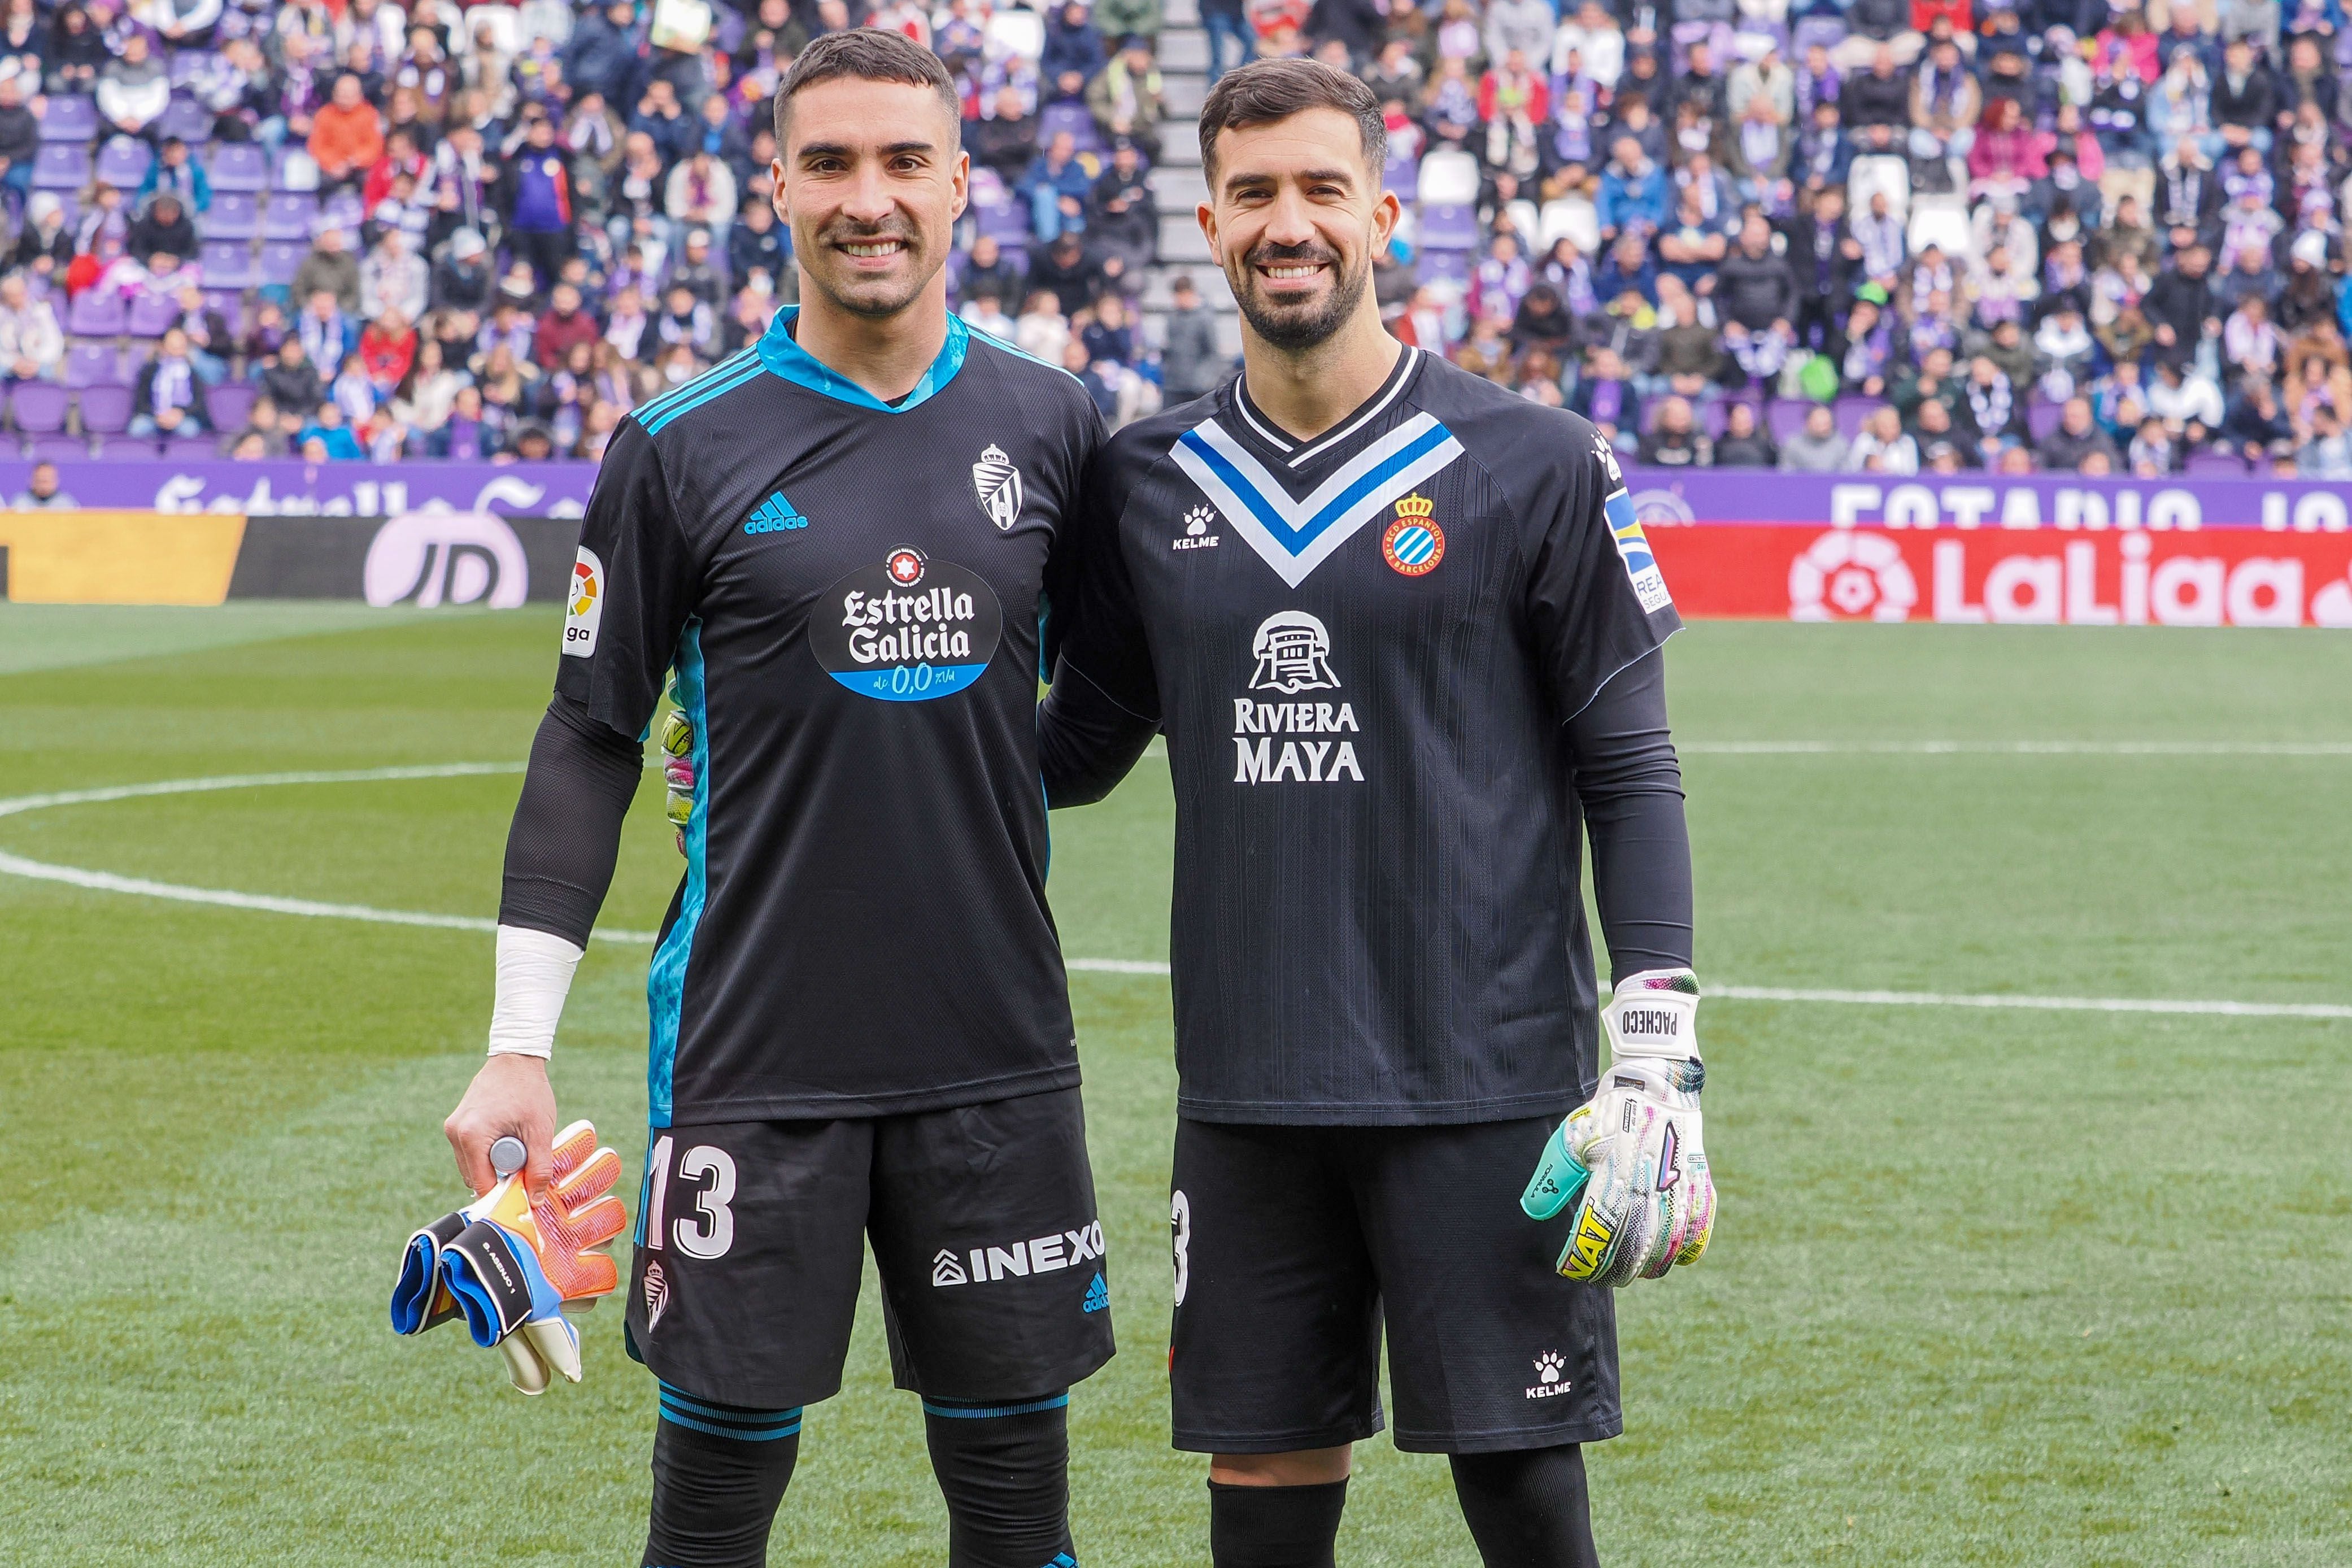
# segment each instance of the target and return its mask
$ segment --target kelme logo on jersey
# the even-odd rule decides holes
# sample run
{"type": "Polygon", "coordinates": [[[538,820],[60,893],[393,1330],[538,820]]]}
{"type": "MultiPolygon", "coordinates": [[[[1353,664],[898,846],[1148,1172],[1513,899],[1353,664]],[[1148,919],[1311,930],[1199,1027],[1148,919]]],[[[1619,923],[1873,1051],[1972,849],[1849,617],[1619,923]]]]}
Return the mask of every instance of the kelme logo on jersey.
{"type": "Polygon", "coordinates": [[[981,509],[1000,531],[1009,531],[1020,520],[1024,498],[1020,471],[1002,448],[992,442],[972,466],[972,478],[981,509]]]}
{"type": "Polygon", "coordinates": [[[1445,545],[1444,534],[1433,517],[1433,502],[1416,493],[1396,502],[1396,517],[1381,537],[1382,558],[1391,569],[1408,577],[1420,577],[1435,569],[1443,560],[1445,545]]]}
{"type": "Polygon", "coordinates": [[[1548,1351],[1535,1359],[1537,1384],[1525,1389],[1525,1398],[1536,1400],[1559,1396],[1572,1393],[1573,1383],[1564,1375],[1564,1358],[1556,1351],[1548,1351]]]}
{"type": "Polygon", "coordinates": [[[982,577],[953,563],[931,560],[911,545],[889,551],[881,563],[851,574],[835,584],[810,614],[808,641],[819,663],[839,684],[862,696],[894,701],[928,700],[961,691],[977,680],[993,657],[1002,635],[1002,609],[996,595],[982,577]]]}
{"type": "Polygon", "coordinates": [[[567,610],[562,647],[562,655],[585,658],[594,655],[605,594],[605,574],[602,560],[583,543],[579,549],[567,592],[567,610]]]}
{"type": "Polygon", "coordinates": [[[803,530],[809,526],[809,520],[796,510],[780,491],[766,498],[746,521],[743,531],[749,536],[803,530]]]}
{"type": "Polygon", "coordinates": [[[1185,515],[1182,534],[1171,540],[1171,548],[1177,551],[1185,551],[1217,547],[1222,536],[1208,531],[1219,517],[1213,507],[1203,505],[1192,508],[1185,515]]]}
{"type": "Polygon", "coordinates": [[[1605,516],[1638,599],[1645,613],[1654,612],[1673,603],[1629,494],[1621,485],[1604,502],[1605,516]]]}

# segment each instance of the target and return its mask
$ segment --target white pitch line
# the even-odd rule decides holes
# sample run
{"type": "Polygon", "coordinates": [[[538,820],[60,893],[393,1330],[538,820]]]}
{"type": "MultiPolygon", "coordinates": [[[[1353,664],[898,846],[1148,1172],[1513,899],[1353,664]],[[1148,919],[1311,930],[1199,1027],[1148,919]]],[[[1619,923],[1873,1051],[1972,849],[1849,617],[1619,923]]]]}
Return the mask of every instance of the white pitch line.
{"type": "MultiPolygon", "coordinates": [[[[100,891],[280,914],[491,933],[497,922],[483,918],[400,910],[194,887],[47,863],[0,850],[0,873],[100,891]]],[[[227,775],[102,787],[0,800],[0,817],[62,806],[257,787],[429,779],[518,773],[524,770],[521,763],[419,764],[370,769],[227,775]]],[[[639,944],[653,942],[656,933],[598,928],[593,934],[596,940],[639,944]]]]}
{"type": "Polygon", "coordinates": [[[1676,750],[1685,754],[1738,755],[1907,755],[2238,757],[2245,756],[2326,757],[2352,756],[2352,742],[2100,742],[2053,741],[1970,742],[1926,740],[1904,742],[1677,742],[1676,750]]]}
{"type": "MultiPolygon", "coordinates": [[[[2339,1020],[2352,1018],[2352,1005],[2200,1000],[2069,997],[1710,985],[1706,994],[1725,999],[1838,1005],[1959,1007],[2339,1020]]],[[[377,908],[192,887],[46,863],[0,850],[0,873],[94,890],[294,916],[492,933],[497,922],[488,919],[377,908]]],[[[231,775],[104,787],[0,800],[0,817],[58,806],[253,787],[472,776],[520,773],[519,763],[456,763],[358,770],[231,775]]],[[[1171,967],[1163,961],[1077,958],[1064,961],[1072,972],[1166,977],[1171,967]]],[[[656,933],[598,928],[594,939],[633,945],[651,944],[656,933]]]]}

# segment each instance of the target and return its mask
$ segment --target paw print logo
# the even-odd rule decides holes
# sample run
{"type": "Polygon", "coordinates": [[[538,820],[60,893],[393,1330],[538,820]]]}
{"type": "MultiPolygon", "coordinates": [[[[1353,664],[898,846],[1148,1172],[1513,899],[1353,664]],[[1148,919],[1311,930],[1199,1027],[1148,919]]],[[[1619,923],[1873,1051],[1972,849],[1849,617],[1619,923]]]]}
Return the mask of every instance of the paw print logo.
{"type": "Polygon", "coordinates": [[[1204,505],[1193,509],[1187,513],[1184,521],[1186,535],[1197,538],[1205,533],[1209,526],[1217,518],[1213,509],[1204,505]]]}
{"type": "Polygon", "coordinates": [[[1539,1384],[1549,1384],[1558,1383],[1562,1376],[1563,1360],[1558,1352],[1548,1352],[1537,1358],[1535,1363],[1539,1384]]]}

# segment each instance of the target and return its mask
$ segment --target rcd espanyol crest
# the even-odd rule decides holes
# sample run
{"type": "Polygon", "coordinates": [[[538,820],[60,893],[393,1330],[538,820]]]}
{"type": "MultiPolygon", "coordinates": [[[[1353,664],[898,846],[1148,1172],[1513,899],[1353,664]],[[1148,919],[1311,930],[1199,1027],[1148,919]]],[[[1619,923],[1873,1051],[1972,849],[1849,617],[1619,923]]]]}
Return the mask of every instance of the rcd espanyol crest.
{"type": "Polygon", "coordinates": [[[1004,450],[992,443],[986,447],[971,468],[978,501],[984,514],[1002,531],[1008,531],[1018,522],[1023,508],[1023,488],[1019,471],[1004,450]]]}

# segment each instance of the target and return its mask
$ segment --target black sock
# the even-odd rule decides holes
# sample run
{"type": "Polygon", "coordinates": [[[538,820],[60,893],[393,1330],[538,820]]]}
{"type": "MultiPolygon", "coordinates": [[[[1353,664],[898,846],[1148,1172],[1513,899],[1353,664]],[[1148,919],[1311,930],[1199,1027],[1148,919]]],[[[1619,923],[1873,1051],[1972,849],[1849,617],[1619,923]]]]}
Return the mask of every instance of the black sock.
{"type": "Polygon", "coordinates": [[[1598,1559],[1591,1527],[1585,1471],[1580,1445],[1564,1445],[1538,1449],[1451,1456],[1451,1464],[1460,1506],[1483,1560],[1491,1568],[1597,1568],[1598,1559]]]}
{"type": "Polygon", "coordinates": [[[1211,1480],[1211,1543],[1214,1568],[1333,1568],[1336,1538],[1344,1509],[1348,1481],[1344,1479],[1330,1483],[1297,1486],[1233,1485],[1211,1480]]]}
{"type": "Polygon", "coordinates": [[[1066,1390],[1036,1397],[999,1402],[925,1398],[926,1435],[933,1468],[950,1515],[949,1568],[1075,1568],[1076,1559],[1068,1522],[1067,1447],[1067,1394],[1066,1390]]]}
{"type": "Polygon", "coordinates": [[[652,1462],[654,1480],[650,1528],[643,1562],[649,1568],[764,1568],[769,1531],[796,1462],[802,1410],[757,1410],[694,1398],[664,1384],[652,1462]]]}

